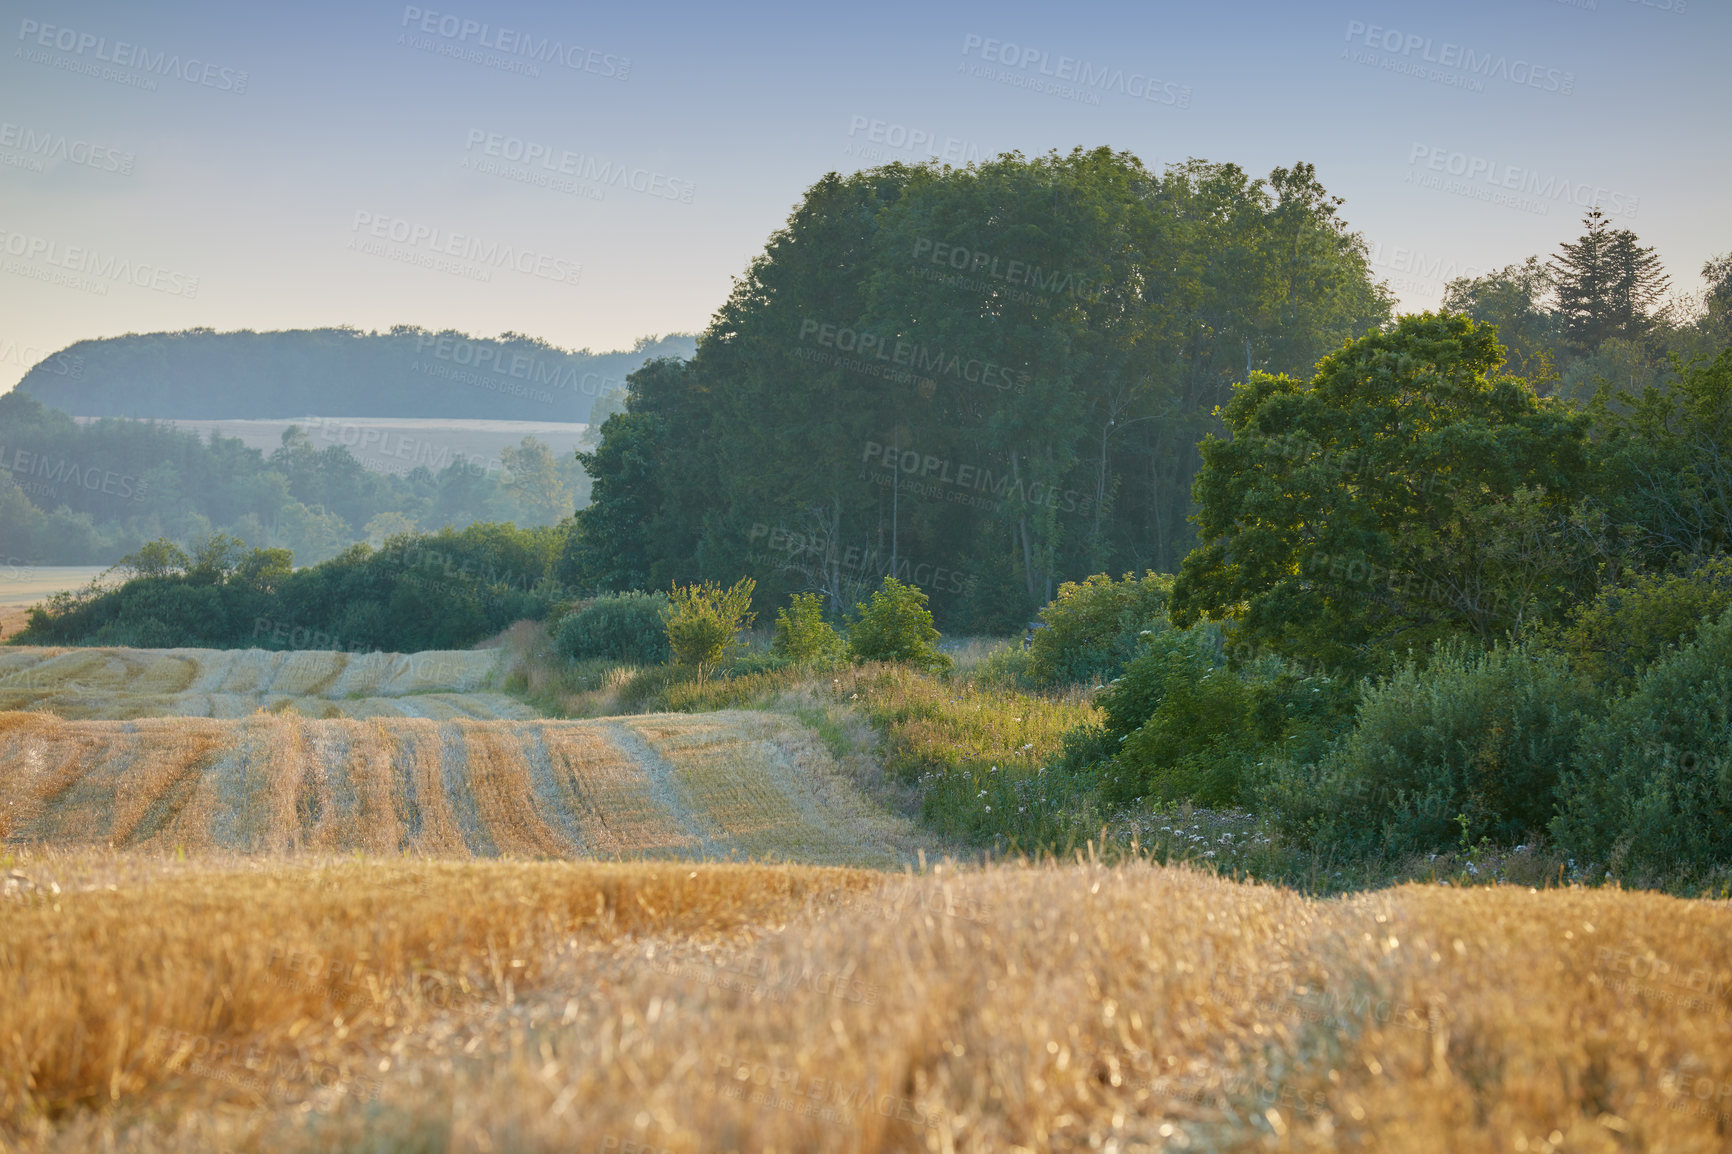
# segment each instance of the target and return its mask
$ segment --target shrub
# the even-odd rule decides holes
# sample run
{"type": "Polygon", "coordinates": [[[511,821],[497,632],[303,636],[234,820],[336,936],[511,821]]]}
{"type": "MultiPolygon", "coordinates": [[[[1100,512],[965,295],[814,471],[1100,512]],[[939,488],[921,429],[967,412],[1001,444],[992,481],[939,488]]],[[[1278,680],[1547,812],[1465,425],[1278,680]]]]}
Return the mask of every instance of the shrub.
{"type": "Polygon", "coordinates": [[[600,597],[561,620],[557,628],[556,643],[561,656],[573,660],[605,659],[643,665],[665,664],[670,654],[662,613],[669,606],[666,594],[634,591],[600,597]]]}
{"type": "Polygon", "coordinates": [[[1640,673],[1674,646],[1688,644],[1703,625],[1716,619],[1732,604],[1732,559],[1703,560],[1685,573],[1666,575],[1643,574],[1605,589],[1578,610],[1562,634],[1563,647],[1576,658],[1582,670],[1597,681],[1627,689],[1640,673]]]}
{"type": "Polygon", "coordinates": [[[887,661],[903,663],[930,670],[949,669],[951,659],[931,646],[941,636],[933,624],[926,593],[916,586],[906,585],[887,575],[880,590],[873,594],[869,604],[856,605],[859,616],[849,630],[848,643],[851,654],[857,661],[887,661]]]}
{"type": "Polygon", "coordinates": [[[747,576],[725,590],[713,582],[696,583],[685,587],[673,586],[663,615],[669,647],[676,663],[697,669],[701,673],[716,669],[740,644],[735,636],[742,627],[749,626],[754,615],[748,610],[756,581],[747,576]]]}
{"type": "Polygon", "coordinates": [[[1164,701],[1174,679],[1188,672],[1214,667],[1213,641],[1217,637],[1213,626],[1203,625],[1191,629],[1162,631],[1146,641],[1143,652],[1097,695],[1096,702],[1105,715],[1104,729],[1115,741],[1125,739],[1154,715],[1164,701]]]}
{"type": "Polygon", "coordinates": [[[1079,734],[1066,750],[1078,754],[1108,745],[1111,763],[1099,767],[1103,799],[1120,806],[1142,799],[1219,806],[1238,804],[1259,775],[1259,767],[1293,751],[1288,743],[1304,735],[1303,748],[1320,748],[1351,711],[1350,697],[1326,678],[1302,676],[1277,658],[1266,658],[1237,671],[1219,657],[1217,628],[1206,624],[1186,630],[1166,630],[1148,641],[1142,653],[1097,697],[1106,719],[1098,734],[1079,734]]]}
{"type": "Polygon", "coordinates": [[[1559,781],[1559,812],[1551,830],[1561,846],[1582,858],[1605,863],[1623,849],[1628,865],[1650,869],[1697,868],[1732,862],[1732,610],[1728,610],[1685,647],[1653,664],[1628,694],[1618,698],[1584,726],[1575,763],[1559,781]]]}
{"type": "Polygon", "coordinates": [[[1235,804],[1248,766],[1254,760],[1258,743],[1251,721],[1252,692],[1236,674],[1224,666],[1208,668],[1193,655],[1168,663],[1164,698],[1156,712],[1122,742],[1112,764],[1107,798],[1122,803],[1141,797],[1167,802],[1188,801],[1215,808],[1235,804]]]}
{"type": "Polygon", "coordinates": [[[1367,685],[1354,727],[1316,763],[1279,766],[1265,796],[1287,833],[1324,840],[1354,851],[1419,852],[1486,837],[1507,843],[1544,829],[1554,812],[1558,774],[1571,757],[1590,693],[1561,655],[1524,645],[1483,652],[1454,643],[1437,646],[1424,669],[1412,660],[1384,681],[1367,685]]]}
{"type": "Polygon", "coordinates": [[[1060,586],[1057,597],[1037,614],[1045,628],[1037,629],[1031,644],[1028,677],[1035,684],[1098,683],[1117,675],[1138,654],[1140,634],[1167,627],[1166,609],[1173,577],[1149,572],[1140,577],[1128,573],[1117,583],[1104,573],[1091,576],[1081,583],[1067,582],[1060,586]]]}
{"type": "Polygon", "coordinates": [[[843,640],[823,617],[823,599],[819,594],[795,593],[786,609],[778,610],[771,649],[776,654],[791,661],[803,663],[826,663],[839,657],[845,649],[843,640]]]}

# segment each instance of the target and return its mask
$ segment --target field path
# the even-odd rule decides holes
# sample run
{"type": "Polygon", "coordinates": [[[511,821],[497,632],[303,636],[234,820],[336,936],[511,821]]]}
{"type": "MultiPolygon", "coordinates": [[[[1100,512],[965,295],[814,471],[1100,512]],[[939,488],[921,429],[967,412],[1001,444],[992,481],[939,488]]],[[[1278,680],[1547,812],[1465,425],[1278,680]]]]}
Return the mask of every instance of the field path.
{"type": "MultiPolygon", "coordinates": [[[[70,720],[36,711],[0,713],[0,838],[17,845],[391,855],[401,853],[459,858],[765,860],[894,868],[914,857],[912,827],[868,803],[809,732],[789,718],[748,712],[654,715],[587,721],[311,717],[287,711],[234,719],[145,717],[132,720],[70,720]]],[[[280,678],[315,687],[345,674],[334,654],[276,670],[280,678]]],[[[71,663],[83,676],[111,680],[127,677],[120,658],[85,653],[71,663]]],[[[173,684],[188,681],[184,661],[154,657],[138,664],[173,684]]]]}

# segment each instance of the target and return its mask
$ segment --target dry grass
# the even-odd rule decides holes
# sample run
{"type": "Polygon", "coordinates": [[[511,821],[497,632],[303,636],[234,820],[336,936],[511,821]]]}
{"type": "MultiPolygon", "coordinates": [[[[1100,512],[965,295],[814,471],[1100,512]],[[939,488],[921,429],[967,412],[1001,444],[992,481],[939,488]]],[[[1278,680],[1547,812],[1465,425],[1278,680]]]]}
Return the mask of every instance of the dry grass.
{"type": "Polygon", "coordinates": [[[755,714],[649,715],[616,721],[430,721],[421,719],[313,720],[294,715],[257,714],[245,720],[145,719],[129,722],[68,721],[42,713],[0,713],[0,835],[15,843],[245,852],[426,853],[445,856],[763,858],[841,865],[891,866],[913,860],[923,845],[907,821],[878,812],[853,789],[826,750],[792,720],[755,714]]]}
{"type": "Polygon", "coordinates": [[[104,854],[27,856],[15,867],[0,927],[0,1144],[30,1150],[621,1150],[629,1141],[668,1151],[1136,1150],[1721,1151],[1732,1123],[1732,916],[1723,905],[1608,890],[1406,888],[1328,902],[1154,865],[1008,867],[907,877],[805,867],[514,863],[213,861],[206,864],[104,854]]]}
{"type": "Polygon", "coordinates": [[[81,720],[181,717],[241,718],[258,711],[287,712],[315,718],[424,717],[435,719],[520,719],[534,716],[534,710],[490,688],[497,677],[498,653],[486,651],[440,651],[412,654],[247,650],[0,647],[0,710],[31,710],[81,720]]]}

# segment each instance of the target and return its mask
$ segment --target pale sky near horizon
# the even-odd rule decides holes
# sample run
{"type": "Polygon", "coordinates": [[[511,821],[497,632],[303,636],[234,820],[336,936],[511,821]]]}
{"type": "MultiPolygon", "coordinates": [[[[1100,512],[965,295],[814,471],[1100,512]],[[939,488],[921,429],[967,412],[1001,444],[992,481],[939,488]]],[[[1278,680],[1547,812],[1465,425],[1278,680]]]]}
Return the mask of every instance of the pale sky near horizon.
{"type": "Polygon", "coordinates": [[[167,3],[5,1],[0,18],[0,391],[38,359],[79,339],[158,330],[417,325],[491,335],[510,330],[593,351],[630,347],[641,335],[700,330],[764,242],[823,173],[935,155],[953,161],[1109,145],[1157,166],[1191,157],[1234,162],[1254,174],[1310,160],[1407,311],[1436,306],[1445,280],[1556,251],[1595,199],[1658,251],[1679,290],[1695,291],[1704,259],[1732,248],[1731,7],[1723,0],[1521,0],[1506,3],[896,4],[870,6],[490,3],[167,3]]]}

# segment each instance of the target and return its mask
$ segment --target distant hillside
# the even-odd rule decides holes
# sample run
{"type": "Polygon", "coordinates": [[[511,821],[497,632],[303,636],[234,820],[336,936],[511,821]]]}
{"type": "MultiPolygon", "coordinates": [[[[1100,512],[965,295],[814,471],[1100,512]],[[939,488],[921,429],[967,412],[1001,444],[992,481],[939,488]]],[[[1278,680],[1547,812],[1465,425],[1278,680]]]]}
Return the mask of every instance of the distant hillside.
{"type": "Polygon", "coordinates": [[[51,407],[73,415],[205,419],[378,416],[584,422],[597,395],[622,386],[626,375],[654,356],[691,357],[696,341],[690,334],[641,339],[633,350],[597,354],[562,349],[534,338],[508,332],[493,340],[399,325],[386,334],[334,329],[218,333],[208,328],[81,341],[36,365],[17,387],[51,407]]]}

